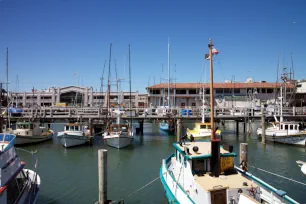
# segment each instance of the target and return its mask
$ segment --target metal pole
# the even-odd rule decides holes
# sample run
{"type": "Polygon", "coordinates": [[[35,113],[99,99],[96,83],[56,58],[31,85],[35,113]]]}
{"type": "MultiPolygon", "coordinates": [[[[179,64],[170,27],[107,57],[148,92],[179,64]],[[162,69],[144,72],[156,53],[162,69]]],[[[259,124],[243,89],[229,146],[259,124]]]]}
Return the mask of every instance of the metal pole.
{"type": "Polygon", "coordinates": [[[2,83],[0,83],[0,133],[2,133],[3,129],[2,131],[3,126],[3,122],[2,111],[2,83]]]}
{"type": "Polygon", "coordinates": [[[170,102],[170,48],[169,39],[168,41],[168,96],[167,100],[169,101],[167,101],[169,108],[171,107],[170,102]]]}
{"type": "Polygon", "coordinates": [[[99,181],[99,204],[105,204],[107,201],[107,150],[105,149],[101,149],[99,150],[98,151],[98,163],[99,181]]]}

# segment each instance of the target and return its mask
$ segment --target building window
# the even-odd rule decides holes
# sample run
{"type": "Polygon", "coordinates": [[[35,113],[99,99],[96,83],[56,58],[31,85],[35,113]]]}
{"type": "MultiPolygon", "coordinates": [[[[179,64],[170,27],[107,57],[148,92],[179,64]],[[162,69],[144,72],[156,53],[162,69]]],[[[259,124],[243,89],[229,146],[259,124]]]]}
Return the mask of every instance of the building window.
{"type": "Polygon", "coordinates": [[[197,93],[196,89],[189,89],[189,94],[197,94],[197,93]]]}
{"type": "MultiPolygon", "coordinates": [[[[124,99],[130,99],[130,96],[124,96],[124,99]]],[[[135,99],[135,96],[131,96],[131,99],[135,99]]]]}
{"type": "Polygon", "coordinates": [[[234,91],[235,94],[240,94],[240,89],[235,88],[234,91]]]}
{"type": "Polygon", "coordinates": [[[186,94],[186,89],[182,89],[180,90],[179,88],[177,91],[176,89],[176,94],[186,94]]]}
{"type": "Polygon", "coordinates": [[[104,96],[94,96],[94,99],[104,99],[104,96]]]}
{"type": "Polygon", "coordinates": [[[223,94],[223,89],[219,88],[217,88],[216,91],[217,94],[223,94]]]}
{"type": "Polygon", "coordinates": [[[181,103],[181,107],[185,107],[185,103],[181,103]]]}
{"type": "Polygon", "coordinates": [[[154,94],[160,94],[160,90],[152,90],[151,93],[154,94]]]}
{"type": "Polygon", "coordinates": [[[269,88],[271,89],[267,89],[267,93],[273,93],[273,89],[269,88]]]}
{"type": "Polygon", "coordinates": [[[232,89],[228,88],[224,88],[224,93],[227,94],[232,93],[232,89]]]}
{"type": "Polygon", "coordinates": [[[192,103],[192,106],[196,106],[196,103],[192,103]]]}

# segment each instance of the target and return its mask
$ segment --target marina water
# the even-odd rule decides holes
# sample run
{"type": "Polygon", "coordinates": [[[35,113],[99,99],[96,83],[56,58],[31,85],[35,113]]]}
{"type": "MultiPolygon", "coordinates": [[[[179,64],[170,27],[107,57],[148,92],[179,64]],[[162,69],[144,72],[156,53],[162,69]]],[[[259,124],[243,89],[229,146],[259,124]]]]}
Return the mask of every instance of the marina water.
{"type": "MultiPolygon", "coordinates": [[[[118,150],[107,146],[101,137],[96,137],[92,146],[87,145],[71,148],[64,148],[54,136],[53,140],[38,144],[21,147],[28,150],[38,150],[37,154],[39,159],[38,168],[38,172],[42,180],[41,191],[38,198],[38,204],[50,203],[63,204],[90,204],[95,203],[98,199],[98,171],[97,162],[98,150],[103,148],[108,150],[108,199],[117,200],[123,199],[126,203],[167,203],[162,185],[159,179],[136,193],[137,190],[159,176],[159,169],[161,165],[161,160],[174,152],[172,144],[176,138],[174,135],[169,135],[165,132],[159,130],[158,124],[152,123],[144,123],[144,136],[135,135],[134,145],[130,147],[118,150]]],[[[252,123],[252,134],[249,136],[242,134],[243,128],[241,122],[240,131],[242,133],[236,136],[234,122],[227,122],[224,127],[220,124],[215,125],[223,130],[223,138],[222,143],[226,143],[234,145],[234,150],[238,155],[239,151],[239,144],[242,142],[247,142],[249,146],[249,164],[296,180],[301,182],[306,183],[306,178],[302,173],[296,162],[298,160],[305,160],[306,156],[306,149],[298,147],[276,144],[269,144],[263,145],[255,133],[259,123],[252,123]]],[[[249,167],[250,172],[275,187],[286,191],[289,196],[301,203],[306,203],[306,186],[283,179],[249,167]]],[[[19,157],[27,163],[27,168],[32,168],[29,156],[18,150],[19,157]]],[[[62,131],[64,124],[56,124],[51,125],[55,132],[62,131]]],[[[193,122],[184,122],[183,129],[192,128],[193,122]]],[[[239,161],[239,155],[235,161],[237,165],[239,161]]]]}

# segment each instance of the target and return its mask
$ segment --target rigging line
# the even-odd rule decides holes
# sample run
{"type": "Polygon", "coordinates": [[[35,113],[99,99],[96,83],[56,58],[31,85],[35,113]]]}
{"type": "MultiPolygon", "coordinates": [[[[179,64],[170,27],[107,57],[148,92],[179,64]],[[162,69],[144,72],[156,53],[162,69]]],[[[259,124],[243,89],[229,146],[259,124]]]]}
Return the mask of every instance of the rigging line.
{"type": "Polygon", "coordinates": [[[141,187],[127,196],[128,197],[129,197],[134,194],[148,186],[153,183],[158,179],[161,177],[159,176],[157,177],[151,181],[141,187]]]}
{"type": "Polygon", "coordinates": [[[302,185],[306,186],[306,183],[303,183],[299,181],[283,176],[269,171],[263,169],[250,165],[248,165],[248,166],[253,168],[264,172],[278,177],[294,182],[302,185]]]}

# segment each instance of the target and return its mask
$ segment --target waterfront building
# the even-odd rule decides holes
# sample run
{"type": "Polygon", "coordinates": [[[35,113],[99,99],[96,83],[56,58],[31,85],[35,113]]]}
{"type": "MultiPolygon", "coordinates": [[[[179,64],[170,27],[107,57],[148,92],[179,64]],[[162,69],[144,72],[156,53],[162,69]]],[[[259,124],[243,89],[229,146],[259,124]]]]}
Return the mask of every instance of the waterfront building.
{"type": "MultiPolygon", "coordinates": [[[[277,97],[281,87],[284,83],[272,83],[264,81],[258,82],[253,82],[250,78],[246,83],[238,82],[233,82],[227,81],[223,83],[214,83],[214,92],[217,106],[226,108],[227,107],[246,107],[252,101],[253,105],[260,105],[260,101],[266,101],[273,100],[277,97]]],[[[170,85],[170,106],[174,106],[184,108],[190,107],[201,106],[202,104],[202,91],[204,85],[205,95],[205,100],[209,105],[209,93],[210,95],[209,83],[177,83],[170,85]]],[[[169,105],[166,104],[168,85],[166,84],[155,84],[157,85],[150,86],[146,88],[148,96],[148,103],[152,106],[158,106],[169,105]]],[[[292,84],[287,84],[286,87],[292,87],[292,84]]],[[[287,89],[288,93],[291,89],[287,89]]]]}
{"type": "MultiPolygon", "coordinates": [[[[26,92],[9,92],[10,103],[19,107],[31,107],[36,106],[40,107],[47,106],[67,106],[90,107],[107,107],[107,92],[102,92],[94,91],[92,87],[69,86],[65,87],[52,87],[48,89],[42,90],[33,90],[26,92]]],[[[125,107],[129,107],[130,99],[131,94],[131,99],[132,107],[136,107],[143,108],[147,107],[147,94],[141,94],[137,91],[133,92],[119,92],[120,104],[125,107]]],[[[116,92],[110,92],[110,104],[113,106],[117,105],[118,93],[116,92]]]]}

